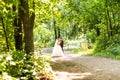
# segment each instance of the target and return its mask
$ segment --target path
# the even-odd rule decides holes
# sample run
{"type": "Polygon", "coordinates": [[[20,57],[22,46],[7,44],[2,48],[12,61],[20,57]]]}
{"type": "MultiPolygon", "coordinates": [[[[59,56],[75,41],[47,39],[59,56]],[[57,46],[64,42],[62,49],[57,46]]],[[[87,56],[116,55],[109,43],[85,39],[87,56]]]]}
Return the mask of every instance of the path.
{"type": "Polygon", "coordinates": [[[54,74],[56,78],[55,80],[120,80],[120,61],[109,59],[104,58],[100,57],[88,56],[82,56],[75,54],[73,54],[69,51],[65,51],[65,57],[56,57],[52,58],[52,59],[51,63],[50,63],[54,72],[54,74]]]}

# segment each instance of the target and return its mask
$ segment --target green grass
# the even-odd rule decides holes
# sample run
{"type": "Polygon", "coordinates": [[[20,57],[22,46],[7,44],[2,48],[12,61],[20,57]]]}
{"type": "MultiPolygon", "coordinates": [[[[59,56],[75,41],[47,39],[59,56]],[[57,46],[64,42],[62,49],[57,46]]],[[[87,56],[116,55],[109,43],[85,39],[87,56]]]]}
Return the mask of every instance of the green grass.
{"type": "Polygon", "coordinates": [[[74,54],[87,55],[91,55],[93,50],[94,49],[85,49],[77,48],[79,49],[74,49],[72,50],[74,54]]]}
{"type": "Polygon", "coordinates": [[[74,54],[78,54],[86,56],[98,56],[102,57],[109,58],[117,60],[120,60],[120,55],[118,54],[119,55],[111,54],[109,53],[104,51],[102,52],[94,52],[94,49],[85,49],[87,50],[79,49],[74,49],[72,50],[74,54]]]}
{"type": "Polygon", "coordinates": [[[80,51],[81,53],[81,49],[74,49],[72,50],[74,54],[79,54],[80,51]]]}
{"type": "Polygon", "coordinates": [[[116,55],[103,52],[101,53],[96,53],[91,55],[95,56],[99,56],[109,58],[113,59],[120,60],[120,55],[116,55]]]}

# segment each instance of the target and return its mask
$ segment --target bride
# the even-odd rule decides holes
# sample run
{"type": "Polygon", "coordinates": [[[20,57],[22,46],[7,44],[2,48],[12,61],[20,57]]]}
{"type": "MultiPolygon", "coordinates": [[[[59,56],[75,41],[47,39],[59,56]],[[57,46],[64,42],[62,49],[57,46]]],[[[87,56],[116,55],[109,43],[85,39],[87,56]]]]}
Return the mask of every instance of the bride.
{"type": "Polygon", "coordinates": [[[54,46],[53,51],[51,56],[53,57],[54,56],[62,56],[63,57],[64,56],[63,51],[60,45],[60,44],[62,40],[60,36],[56,41],[55,45],[54,46]]]}

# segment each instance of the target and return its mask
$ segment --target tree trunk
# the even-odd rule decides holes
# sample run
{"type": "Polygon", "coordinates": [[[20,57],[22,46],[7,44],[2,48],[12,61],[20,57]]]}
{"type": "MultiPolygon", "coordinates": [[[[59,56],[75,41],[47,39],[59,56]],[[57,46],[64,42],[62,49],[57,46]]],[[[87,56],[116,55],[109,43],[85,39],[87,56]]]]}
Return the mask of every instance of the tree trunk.
{"type": "Polygon", "coordinates": [[[100,28],[98,27],[96,27],[96,32],[97,36],[100,36],[100,28]]]}
{"type": "Polygon", "coordinates": [[[55,41],[57,38],[57,34],[56,25],[56,21],[54,19],[54,29],[55,41]]]}
{"type": "Polygon", "coordinates": [[[106,13],[105,19],[106,17],[106,27],[107,39],[110,39],[109,26],[108,15],[107,16],[108,11],[107,8],[108,10],[108,5],[107,0],[106,1],[105,6],[106,10],[105,15],[106,13]]]}
{"type": "Polygon", "coordinates": [[[6,41],[6,45],[9,52],[9,46],[8,39],[6,31],[4,24],[4,20],[1,16],[2,25],[5,37],[6,41]]]}
{"type": "MultiPolygon", "coordinates": [[[[19,18],[17,18],[19,19],[15,18],[13,24],[15,28],[14,31],[15,46],[16,50],[22,50],[22,29],[21,16],[20,17],[21,13],[20,15],[21,11],[20,13],[20,7],[18,10],[18,14],[19,18]]],[[[16,11],[16,8],[13,4],[13,11],[16,11]]]]}
{"type": "Polygon", "coordinates": [[[108,1],[106,0],[106,14],[108,22],[109,32],[109,38],[113,36],[112,29],[112,23],[110,15],[110,12],[108,8],[109,6],[108,5],[108,1]]]}
{"type": "Polygon", "coordinates": [[[58,37],[60,37],[61,36],[60,29],[59,27],[58,29],[58,37]]]}
{"type": "Polygon", "coordinates": [[[107,13],[109,25],[110,32],[109,30],[110,34],[110,36],[111,38],[113,34],[112,31],[112,24],[109,12],[108,8],[107,11],[107,13]]]}
{"type": "MultiPolygon", "coordinates": [[[[30,17],[30,15],[29,11],[28,0],[20,0],[21,4],[21,6],[22,6],[24,10],[23,11],[22,10],[23,14],[22,20],[23,22],[24,36],[25,48],[26,53],[34,52],[34,45],[33,34],[33,30],[35,15],[34,11],[30,17]]],[[[34,5],[34,3],[32,4],[34,5]]],[[[35,6],[33,6],[33,7],[34,7],[35,6]]]]}

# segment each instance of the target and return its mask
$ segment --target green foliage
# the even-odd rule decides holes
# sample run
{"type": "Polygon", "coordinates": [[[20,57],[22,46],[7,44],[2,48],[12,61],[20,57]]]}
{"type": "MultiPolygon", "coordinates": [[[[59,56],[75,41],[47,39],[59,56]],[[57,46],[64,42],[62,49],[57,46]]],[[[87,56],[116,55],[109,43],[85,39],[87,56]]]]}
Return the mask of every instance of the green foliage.
{"type": "Polygon", "coordinates": [[[107,39],[102,37],[103,36],[99,37],[100,38],[96,41],[98,41],[96,45],[96,47],[94,51],[95,55],[108,57],[116,59],[120,59],[120,47],[119,43],[120,43],[119,37],[116,33],[116,35],[108,40],[107,39]]]}
{"type": "Polygon", "coordinates": [[[0,46],[0,51],[6,51],[7,49],[7,45],[6,47],[7,43],[5,37],[8,38],[8,44],[9,48],[13,50],[14,46],[14,29],[13,22],[12,22],[14,18],[14,17],[18,17],[16,16],[16,12],[15,14],[13,10],[12,11],[12,6],[14,1],[12,0],[11,1],[7,0],[5,1],[0,1],[0,34],[1,32],[0,40],[1,48],[0,46]],[[3,19],[3,24],[2,21],[2,17],[3,19]],[[3,27],[4,24],[4,29],[3,27]],[[5,33],[6,31],[6,35],[5,33]]]}
{"type": "Polygon", "coordinates": [[[103,36],[99,36],[96,41],[96,44],[95,51],[99,52],[100,50],[104,50],[105,49],[106,41],[105,41],[103,36]]]}
{"type": "Polygon", "coordinates": [[[86,37],[90,44],[91,43],[95,43],[96,39],[96,35],[95,30],[92,30],[86,34],[86,37]]]}
{"type": "Polygon", "coordinates": [[[41,47],[39,48],[44,47],[51,46],[51,42],[53,42],[53,35],[52,37],[53,33],[54,32],[50,32],[52,31],[46,27],[49,26],[43,23],[42,25],[38,26],[34,29],[34,37],[35,49],[41,47]]]}
{"type": "Polygon", "coordinates": [[[73,53],[77,54],[83,50],[80,48],[76,49],[75,50],[74,48],[73,53]]]}
{"type": "Polygon", "coordinates": [[[116,59],[120,60],[120,46],[118,45],[113,45],[115,46],[110,46],[106,49],[99,52],[95,52],[93,55],[105,57],[109,58],[116,59]]]}
{"type": "Polygon", "coordinates": [[[108,54],[115,55],[115,56],[120,55],[120,45],[112,45],[108,47],[106,51],[108,54]]]}
{"type": "Polygon", "coordinates": [[[2,74],[0,74],[2,78],[8,79],[7,77],[5,78],[5,76],[11,76],[11,79],[13,80],[13,78],[20,79],[29,80],[27,79],[37,80],[41,78],[39,77],[45,76],[51,78],[52,78],[52,74],[51,69],[48,62],[50,62],[50,59],[46,57],[41,55],[42,56],[38,56],[36,57],[32,54],[34,53],[28,54],[27,54],[23,51],[14,51],[10,53],[5,55],[1,55],[0,58],[0,73],[2,74]],[[4,75],[5,74],[7,75],[4,75]]]}
{"type": "Polygon", "coordinates": [[[104,36],[102,36],[102,35],[97,38],[96,41],[96,45],[95,52],[101,51],[105,51],[109,48],[113,49],[111,48],[113,47],[117,48],[114,46],[119,45],[120,41],[120,37],[119,39],[120,36],[117,34],[115,35],[109,39],[104,36]]]}
{"type": "Polygon", "coordinates": [[[12,57],[14,60],[15,61],[19,61],[23,60],[23,59],[25,56],[25,52],[23,51],[13,51],[12,53],[12,57]]]}

